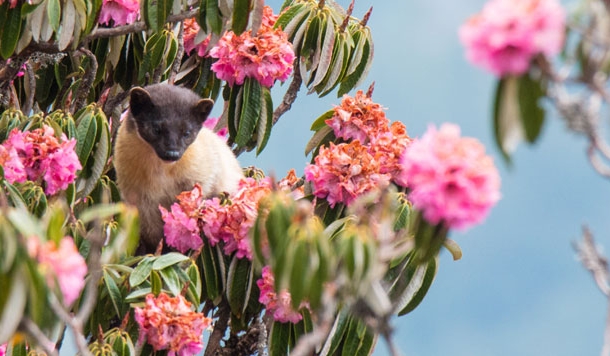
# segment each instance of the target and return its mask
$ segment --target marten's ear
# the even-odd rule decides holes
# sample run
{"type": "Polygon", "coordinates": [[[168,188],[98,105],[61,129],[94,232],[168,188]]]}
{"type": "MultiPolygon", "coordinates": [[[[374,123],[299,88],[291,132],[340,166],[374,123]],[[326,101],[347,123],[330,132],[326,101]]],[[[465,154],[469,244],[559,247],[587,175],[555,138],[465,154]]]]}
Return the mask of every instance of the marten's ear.
{"type": "Polygon", "coordinates": [[[133,116],[135,117],[144,112],[151,109],[153,106],[152,100],[149,93],[143,88],[139,87],[135,87],[130,90],[130,109],[133,116]]]}
{"type": "Polygon", "coordinates": [[[200,99],[193,108],[195,116],[203,123],[207,118],[211,111],[214,103],[214,101],[210,99],[200,99]]]}

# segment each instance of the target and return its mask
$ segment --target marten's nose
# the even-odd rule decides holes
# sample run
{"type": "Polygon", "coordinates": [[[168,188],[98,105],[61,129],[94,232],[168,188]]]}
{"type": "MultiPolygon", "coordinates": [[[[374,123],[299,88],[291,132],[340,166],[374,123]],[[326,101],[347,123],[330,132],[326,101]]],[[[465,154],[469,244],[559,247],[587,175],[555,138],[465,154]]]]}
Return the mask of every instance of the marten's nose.
{"type": "Polygon", "coordinates": [[[180,159],[180,152],[176,150],[167,150],[165,153],[164,157],[161,157],[165,160],[170,161],[178,161],[176,160],[180,159]]]}

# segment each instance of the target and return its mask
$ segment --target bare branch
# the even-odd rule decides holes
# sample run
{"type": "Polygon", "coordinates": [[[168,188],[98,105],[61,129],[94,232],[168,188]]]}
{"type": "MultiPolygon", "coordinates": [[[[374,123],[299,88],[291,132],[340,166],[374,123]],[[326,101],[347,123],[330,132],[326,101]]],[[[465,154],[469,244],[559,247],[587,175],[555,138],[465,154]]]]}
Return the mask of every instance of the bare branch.
{"type": "Polygon", "coordinates": [[[32,66],[29,61],[25,63],[26,68],[26,72],[28,83],[28,92],[26,96],[26,101],[24,105],[23,110],[24,114],[29,115],[34,105],[35,98],[36,92],[36,80],[34,71],[32,66]]]}
{"type": "Polygon", "coordinates": [[[218,319],[215,323],[213,331],[209,339],[208,344],[205,351],[204,356],[212,356],[216,355],[221,348],[220,344],[225,334],[230,316],[231,311],[227,301],[223,300],[220,304],[217,311],[218,319]]]}
{"type": "Polygon", "coordinates": [[[55,344],[50,340],[47,337],[40,329],[37,324],[28,318],[24,318],[20,321],[19,328],[23,330],[35,340],[37,345],[41,347],[48,355],[53,356],[60,356],[55,348],[55,344]]]}
{"type": "Polygon", "coordinates": [[[293,79],[289,87],[286,92],[282,101],[278,107],[274,110],[273,117],[273,125],[275,125],[281,116],[290,109],[297,97],[297,95],[302,83],[302,79],[300,74],[299,65],[299,60],[297,57],[294,62],[293,74],[293,79]]]}
{"type": "Polygon", "coordinates": [[[98,65],[96,57],[91,51],[85,48],[81,48],[75,52],[84,54],[88,58],[90,62],[90,66],[88,70],[86,70],[79,87],[76,93],[76,97],[73,103],[72,108],[72,113],[76,112],[85,106],[88,95],[93,85],[96,75],[97,75],[98,65]]]}
{"type": "Polygon", "coordinates": [[[574,247],[583,266],[589,271],[590,271],[598,287],[604,295],[610,297],[610,286],[609,282],[610,278],[610,274],[608,270],[608,263],[606,258],[600,252],[595,244],[594,238],[589,229],[585,226],[583,229],[583,238],[581,242],[574,244],[574,247]]]}
{"type": "MultiPolygon", "coordinates": [[[[100,38],[111,37],[144,31],[147,29],[145,21],[140,21],[132,24],[110,28],[97,28],[93,31],[87,36],[86,35],[85,41],[90,41],[94,39],[100,38]]],[[[166,22],[177,22],[182,21],[186,19],[195,17],[199,12],[199,7],[183,12],[182,13],[168,16],[166,22]]]]}
{"type": "Polygon", "coordinates": [[[177,38],[178,44],[178,48],[170,73],[168,80],[169,84],[174,84],[176,76],[179,71],[184,53],[184,24],[181,20],[177,38]]]}

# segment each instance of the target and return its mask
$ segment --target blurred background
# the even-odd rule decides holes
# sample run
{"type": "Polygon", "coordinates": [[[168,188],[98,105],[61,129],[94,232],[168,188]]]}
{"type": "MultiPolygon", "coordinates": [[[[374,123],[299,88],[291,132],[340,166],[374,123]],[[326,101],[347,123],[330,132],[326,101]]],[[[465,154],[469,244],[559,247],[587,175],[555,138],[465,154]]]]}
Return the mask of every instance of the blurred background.
{"type": "MultiPolygon", "coordinates": [[[[375,55],[372,69],[362,86],[364,90],[375,80],[374,100],[387,108],[388,119],[404,121],[411,137],[421,136],[430,123],[454,122],[461,126],[463,135],[475,137],[482,141],[494,158],[502,177],[502,199],[484,224],[450,236],[462,246],[464,257],[455,263],[445,251],[435,282],[421,305],[411,314],[394,320],[396,342],[404,355],[434,356],[440,355],[596,355],[601,351],[607,304],[588,273],[580,265],[572,245],[581,235],[583,223],[590,227],[600,245],[610,248],[610,208],[607,195],[610,183],[594,173],[585,156],[585,141],[568,132],[560,118],[550,109],[540,141],[534,146],[521,145],[514,156],[512,169],[506,166],[492,142],[491,111],[495,81],[492,75],[467,63],[457,35],[458,27],[471,15],[481,10],[485,0],[440,1],[389,1],[357,0],[354,15],[360,18],[372,4],[374,11],[369,22],[375,42],[375,55]]],[[[340,102],[334,92],[321,99],[302,90],[292,110],[283,116],[275,128],[268,146],[258,158],[249,153],[239,157],[242,165],[255,165],[280,178],[292,167],[300,175],[309,159],[303,153],[310,135],[308,130],[314,119],[340,102]]],[[[375,355],[387,355],[386,345],[380,339],[375,355]]],[[[286,86],[276,88],[274,100],[277,106],[286,86]]],[[[267,0],[277,13],[283,0],[267,0]]],[[[349,0],[338,0],[345,9],[349,0]]]]}

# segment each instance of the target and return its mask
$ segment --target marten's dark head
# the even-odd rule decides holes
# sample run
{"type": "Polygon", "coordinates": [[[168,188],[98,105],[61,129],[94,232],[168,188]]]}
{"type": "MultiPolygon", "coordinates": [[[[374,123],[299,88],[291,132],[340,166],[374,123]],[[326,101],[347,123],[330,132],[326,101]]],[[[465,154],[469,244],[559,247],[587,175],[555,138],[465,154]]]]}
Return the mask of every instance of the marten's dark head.
{"type": "Polygon", "coordinates": [[[155,84],[144,88],[136,87],[130,90],[130,111],[138,133],[155,151],[158,157],[165,161],[176,161],[180,159],[189,145],[193,143],[212,108],[214,102],[209,99],[202,99],[196,94],[188,89],[167,84],[155,84]]]}

